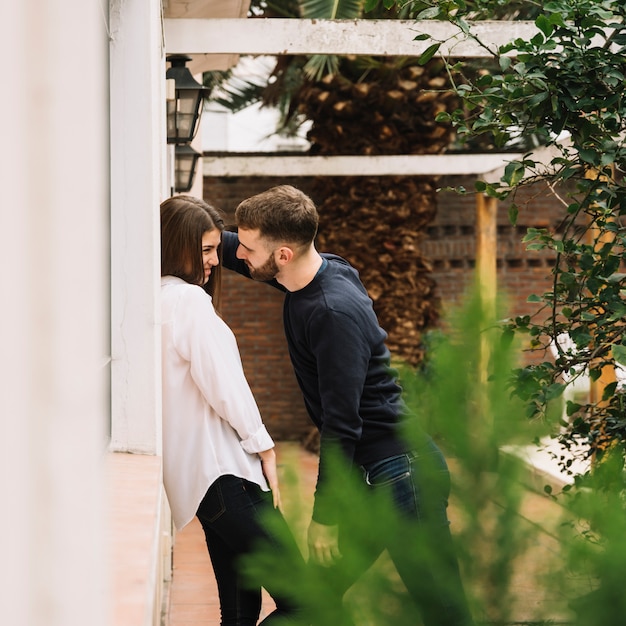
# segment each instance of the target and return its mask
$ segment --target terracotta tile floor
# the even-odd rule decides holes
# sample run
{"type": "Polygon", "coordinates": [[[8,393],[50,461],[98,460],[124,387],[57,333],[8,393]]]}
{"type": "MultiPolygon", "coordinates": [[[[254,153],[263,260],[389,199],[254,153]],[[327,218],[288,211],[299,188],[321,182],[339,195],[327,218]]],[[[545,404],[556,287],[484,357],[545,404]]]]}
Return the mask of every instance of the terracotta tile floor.
{"type": "MultiPolygon", "coordinates": [[[[553,618],[560,624],[564,618],[562,598],[547,597],[544,583],[546,555],[552,553],[559,555],[559,544],[550,528],[557,523],[561,508],[544,495],[529,489],[524,498],[521,513],[522,521],[534,535],[531,548],[518,558],[514,567],[513,586],[515,597],[510,598],[515,623],[553,618]],[[546,606],[553,615],[546,615],[546,606]]],[[[163,626],[219,626],[219,609],[215,581],[200,525],[196,520],[176,535],[174,547],[174,571],[163,626]]],[[[285,514],[296,538],[303,547],[317,472],[317,457],[294,443],[282,443],[277,446],[279,465],[285,473],[282,478],[282,492],[285,514]]],[[[462,523],[453,502],[449,510],[453,531],[461,527],[462,523]]],[[[272,610],[272,600],[264,595],[263,615],[272,610]]],[[[480,589],[472,589],[473,580],[465,580],[469,592],[481,596],[480,589]]],[[[389,567],[382,556],[379,565],[389,567]]],[[[452,460],[451,469],[454,477],[455,465],[452,460]]]]}
{"type": "MultiPolygon", "coordinates": [[[[199,521],[195,517],[193,522],[176,534],[174,546],[173,567],[173,576],[167,608],[166,626],[220,626],[220,615],[216,584],[202,529],[199,521]]],[[[279,467],[283,473],[281,491],[285,514],[299,542],[303,540],[306,528],[298,527],[291,517],[308,520],[310,512],[303,509],[310,509],[317,472],[317,456],[304,450],[299,444],[283,442],[276,445],[279,467]],[[299,494],[295,498],[290,491],[289,484],[294,482],[296,478],[294,471],[297,475],[297,487],[299,494]]],[[[264,591],[262,617],[273,610],[273,601],[264,591]]]]}

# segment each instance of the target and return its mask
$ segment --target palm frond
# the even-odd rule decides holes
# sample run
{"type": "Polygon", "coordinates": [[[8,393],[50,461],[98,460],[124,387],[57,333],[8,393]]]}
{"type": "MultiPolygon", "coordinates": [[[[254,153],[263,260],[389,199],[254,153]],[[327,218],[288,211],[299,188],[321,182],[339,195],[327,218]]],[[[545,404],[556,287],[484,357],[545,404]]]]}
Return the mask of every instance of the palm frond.
{"type": "Polygon", "coordinates": [[[210,102],[216,103],[226,108],[232,112],[236,112],[263,100],[263,92],[267,85],[274,57],[260,57],[253,59],[246,57],[242,57],[237,65],[229,70],[223,71],[206,72],[203,77],[203,84],[211,89],[210,102]]]}
{"type": "Polygon", "coordinates": [[[252,17],[271,17],[294,18],[300,18],[300,12],[298,0],[251,0],[248,14],[252,17]]]}
{"type": "MultiPolygon", "coordinates": [[[[356,19],[362,16],[364,0],[300,0],[302,18],[311,19],[356,19]]],[[[332,55],[313,55],[308,60],[303,69],[305,75],[309,80],[318,81],[325,75],[337,73],[339,65],[339,57],[332,55]]]]}
{"type": "Polygon", "coordinates": [[[364,4],[364,0],[301,0],[300,4],[302,17],[310,19],[355,19],[361,17],[364,4]]]}
{"type": "Polygon", "coordinates": [[[211,102],[216,103],[234,113],[242,110],[260,101],[262,97],[262,87],[253,83],[248,83],[242,82],[236,85],[230,84],[221,87],[220,94],[211,98],[211,102]]]}
{"type": "Polygon", "coordinates": [[[312,55],[307,61],[303,69],[306,78],[313,81],[319,81],[325,76],[331,74],[336,74],[339,68],[339,64],[340,58],[335,55],[312,55]]]}

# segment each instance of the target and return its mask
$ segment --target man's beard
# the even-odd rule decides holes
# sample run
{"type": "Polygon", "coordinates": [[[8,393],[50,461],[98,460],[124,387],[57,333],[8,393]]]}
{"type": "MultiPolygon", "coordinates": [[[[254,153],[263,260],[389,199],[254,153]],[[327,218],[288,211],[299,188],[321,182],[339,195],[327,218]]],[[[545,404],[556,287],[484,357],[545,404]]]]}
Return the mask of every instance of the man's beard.
{"type": "Polygon", "coordinates": [[[275,278],[279,270],[278,266],[274,258],[274,254],[272,253],[266,262],[258,268],[254,268],[248,264],[250,275],[254,280],[261,281],[269,281],[275,278]]]}

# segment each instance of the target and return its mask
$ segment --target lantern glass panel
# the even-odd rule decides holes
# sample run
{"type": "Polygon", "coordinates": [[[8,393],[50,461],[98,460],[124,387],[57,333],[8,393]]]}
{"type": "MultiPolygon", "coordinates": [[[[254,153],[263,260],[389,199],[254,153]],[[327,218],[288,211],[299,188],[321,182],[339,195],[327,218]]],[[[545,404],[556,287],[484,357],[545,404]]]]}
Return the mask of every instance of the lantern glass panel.
{"type": "Polygon", "coordinates": [[[201,92],[198,90],[189,90],[176,90],[176,100],[168,102],[168,139],[175,139],[177,143],[188,143],[193,139],[196,133],[198,126],[202,104],[201,99],[201,92]]]}
{"type": "Polygon", "coordinates": [[[179,193],[184,193],[189,191],[194,183],[195,171],[198,159],[200,155],[189,147],[187,150],[177,150],[175,161],[175,191],[179,193]]]}

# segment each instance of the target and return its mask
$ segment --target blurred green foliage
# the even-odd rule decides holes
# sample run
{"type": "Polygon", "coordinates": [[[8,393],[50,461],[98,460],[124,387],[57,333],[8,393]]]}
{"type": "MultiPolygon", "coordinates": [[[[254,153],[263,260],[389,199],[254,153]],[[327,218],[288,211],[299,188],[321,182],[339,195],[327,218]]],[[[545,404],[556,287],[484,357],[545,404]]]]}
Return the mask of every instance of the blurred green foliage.
{"type": "MultiPolygon", "coordinates": [[[[552,497],[529,488],[529,470],[517,456],[501,449],[512,441],[528,440],[533,431],[519,402],[511,402],[508,376],[519,349],[514,343],[503,339],[502,331],[483,316],[478,298],[470,298],[469,304],[449,319],[450,331],[433,339],[428,365],[419,371],[403,366],[398,367],[411,417],[406,423],[406,437],[417,446],[425,428],[433,432],[449,460],[453,484],[450,511],[453,532],[472,609],[477,624],[547,623],[563,615],[575,619],[567,603],[598,588],[598,576],[586,553],[583,568],[574,569],[580,545],[580,523],[573,523],[575,510],[554,502],[552,497]],[[551,510],[547,519],[528,512],[538,502],[551,510]],[[520,575],[531,588],[518,588],[520,575]]],[[[349,624],[351,619],[357,626],[420,625],[419,613],[408,596],[389,559],[384,554],[346,595],[342,608],[327,602],[334,589],[342,587],[378,555],[377,540],[382,532],[400,542],[409,563],[421,563],[438,547],[406,525],[383,495],[367,493],[360,471],[347,467],[341,458],[336,458],[334,471],[350,475],[349,488],[344,485],[331,496],[349,525],[349,541],[337,568],[299,570],[288,553],[262,547],[245,562],[250,576],[271,572],[275,583],[305,607],[305,616],[298,624],[349,624]]],[[[283,479],[283,497],[288,509],[287,518],[306,552],[302,538],[309,521],[310,507],[303,499],[296,468],[287,461],[283,479]]]]}

